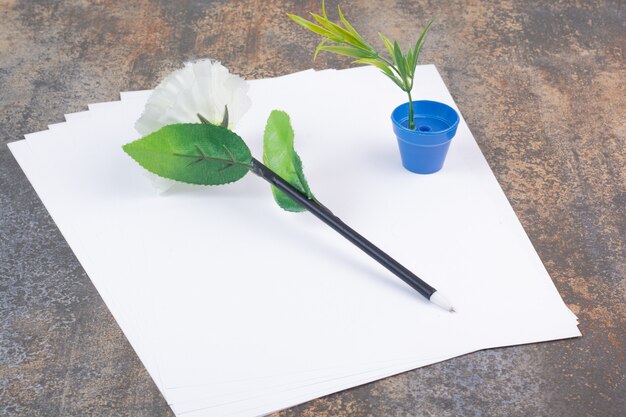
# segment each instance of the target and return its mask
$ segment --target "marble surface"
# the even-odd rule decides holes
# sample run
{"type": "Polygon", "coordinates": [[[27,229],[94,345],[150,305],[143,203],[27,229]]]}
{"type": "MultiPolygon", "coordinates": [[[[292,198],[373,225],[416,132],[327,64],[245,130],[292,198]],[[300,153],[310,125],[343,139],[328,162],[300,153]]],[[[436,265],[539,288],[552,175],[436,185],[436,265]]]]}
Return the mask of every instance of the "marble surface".
{"type": "MultiPolygon", "coordinates": [[[[437,16],[421,60],[436,64],[500,183],[567,304],[580,317],[581,339],[482,351],[325,397],[276,414],[280,417],[342,416],[620,416],[626,409],[625,361],[626,317],[625,299],[626,115],[626,4],[622,1],[370,1],[342,2],[345,13],[366,38],[376,42],[378,30],[408,46],[431,16],[437,16]]],[[[44,1],[0,0],[0,215],[0,416],[169,416],[173,415],[5,145],[63,119],[63,113],[84,110],[87,103],[117,99],[119,91],[150,88],[184,60],[206,57],[220,59],[228,68],[248,78],[274,76],[309,68],[346,68],[349,60],[321,53],[314,65],[311,56],[318,39],[286,19],[285,12],[319,11],[319,1],[44,1]]]]}

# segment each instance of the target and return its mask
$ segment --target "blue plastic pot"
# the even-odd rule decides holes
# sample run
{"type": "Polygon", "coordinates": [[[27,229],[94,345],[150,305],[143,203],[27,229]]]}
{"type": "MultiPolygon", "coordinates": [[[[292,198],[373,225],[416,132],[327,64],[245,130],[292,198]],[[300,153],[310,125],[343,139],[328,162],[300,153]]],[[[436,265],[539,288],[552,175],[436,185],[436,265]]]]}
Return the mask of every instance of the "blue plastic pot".
{"type": "Polygon", "coordinates": [[[443,103],[425,100],[413,101],[415,130],[408,130],[409,106],[408,102],[399,106],[393,111],[391,116],[394,132],[397,138],[403,166],[409,171],[421,174],[429,174],[439,171],[443,166],[451,140],[456,133],[460,118],[457,112],[451,107],[443,103]]]}

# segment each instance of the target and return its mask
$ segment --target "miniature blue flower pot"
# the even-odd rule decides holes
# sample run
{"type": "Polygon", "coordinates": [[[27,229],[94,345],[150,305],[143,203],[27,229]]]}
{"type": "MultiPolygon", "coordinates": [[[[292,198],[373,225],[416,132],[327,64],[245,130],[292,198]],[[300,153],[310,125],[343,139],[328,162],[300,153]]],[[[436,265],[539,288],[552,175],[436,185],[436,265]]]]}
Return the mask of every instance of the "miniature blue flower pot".
{"type": "Polygon", "coordinates": [[[450,143],[456,132],[460,119],[458,114],[451,106],[438,102],[425,100],[413,101],[415,130],[408,129],[409,107],[408,102],[399,106],[393,111],[391,116],[394,132],[397,138],[403,166],[408,170],[415,173],[424,174],[435,173],[442,168],[450,143]]]}

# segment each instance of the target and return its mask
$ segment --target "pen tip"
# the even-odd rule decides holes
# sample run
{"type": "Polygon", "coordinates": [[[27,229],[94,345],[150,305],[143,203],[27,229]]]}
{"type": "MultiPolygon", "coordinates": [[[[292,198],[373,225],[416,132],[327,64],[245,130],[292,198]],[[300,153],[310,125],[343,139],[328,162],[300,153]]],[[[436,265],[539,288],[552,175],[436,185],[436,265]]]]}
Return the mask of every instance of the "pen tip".
{"type": "Polygon", "coordinates": [[[445,310],[451,312],[455,312],[455,310],[451,303],[440,293],[436,291],[431,294],[431,295],[429,299],[431,302],[445,310]]]}

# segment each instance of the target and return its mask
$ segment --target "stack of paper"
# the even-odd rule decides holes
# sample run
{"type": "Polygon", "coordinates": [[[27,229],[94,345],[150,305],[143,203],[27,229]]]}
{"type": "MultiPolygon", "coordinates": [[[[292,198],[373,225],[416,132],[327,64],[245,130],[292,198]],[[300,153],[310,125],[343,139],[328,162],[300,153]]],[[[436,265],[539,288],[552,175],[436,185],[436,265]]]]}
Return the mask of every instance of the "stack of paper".
{"type": "MultiPolygon", "coordinates": [[[[172,409],[180,416],[245,416],[262,415],[343,389],[481,349],[579,336],[576,318],[564,304],[463,119],[454,138],[443,170],[433,175],[415,175],[402,168],[390,121],[391,109],[404,101],[403,93],[373,67],[346,70],[306,71],[277,78],[251,81],[252,107],[236,129],[257,158],[261,156],[264,124],[272,108],[289,112],[296,132],[296,145],[315,196],[348,224],[442,292],[454,303],[458,313],[451,314],[434,306],[309,213],[286,213],[274,204],[268,185],[251,174],[238,183],[220,187],[177,186],[163,195],[156,193],[142,169],[122,151],[121,146],[139,137],[133,127],[143,108],[150,91],[121,93],[121,101],[89,105],[89,111],[65,115],[67,120],[10,145],[12,152],[172,409]]],[[[456,107],[434,65],[418,67],[413,97],[440,101],[456,107]]]]}

